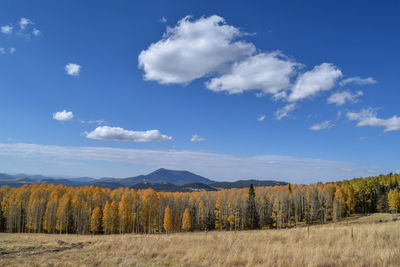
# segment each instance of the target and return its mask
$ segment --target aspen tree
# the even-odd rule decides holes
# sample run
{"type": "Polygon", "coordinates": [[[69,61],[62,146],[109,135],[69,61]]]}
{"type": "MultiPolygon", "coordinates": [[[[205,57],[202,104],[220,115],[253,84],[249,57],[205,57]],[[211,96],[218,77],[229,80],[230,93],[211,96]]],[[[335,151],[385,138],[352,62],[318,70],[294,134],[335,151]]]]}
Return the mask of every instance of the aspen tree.
{"type": "Polygon", "coordinates": [[[112,231],[113,224],[112,221],[112,211],[109,202],[107,201],[104,207],[103,211],[103,215],[102,219],[103,229],[105,234],[110,234],[112,231]]]}
{"type": "Polygon", "coordinates": [[[189,231],[191,229],[192,225],[191,220],[191,216],[189,211],[188,208],[186,208],[183,215],[182,222],[182,230],[187,231],[189,231]]]}
{"type": "Polygon", "coordinates": [[[58,190],[54,190],[50,195],[50,199],[47,204],[44,219],[44,229],[49,233],[53,233],[56,231],[57,217],[57,211],[59,202],[61,195],[61,194],[58,190]]]}
{"type": "Polygon", "coordinates": [[[61,198],[57,209],[56,218],[57,216],[56,230],[58,230],[61,234],[64,230],[67,234],[71,225],[70,217],[71,205],[71,197],[69,192],[66,192],[61,198]]]}
{"type": "Polygon", "coordinates": [[[168,233],[172,231],[173,227],[172,222],[172,218],[171,211],[169,207],[170,206],[167,206],[164,211],[163,227],[166,232],[168,233]]]}
{"type": "Polygon", "coordinates": [[[392,190],[394,189],[390,190],[388,194],[388,198],[389,210],[393,212],[397,212],[400,208],[400,193],[398,189],[392,190]]]}
{"type": "Polygon", "coordinates": [[[119,219],[118,212],[118,206],[116,201],[113,201],[111,204],[110,208],[111,210],[111,219],[112,217],[111,224],[111,229],[112,233],[114,233],[118,232],[119,224],[119,222],[118,217],[119,219]]]}
{"type": "Polygon", "coordinates": [[[102,216],[100,207],[95,207],[92,213],[91,217],[91,221],[90,230],[94,233],[95,233],[99,232],[101,228],[102,216]]]}

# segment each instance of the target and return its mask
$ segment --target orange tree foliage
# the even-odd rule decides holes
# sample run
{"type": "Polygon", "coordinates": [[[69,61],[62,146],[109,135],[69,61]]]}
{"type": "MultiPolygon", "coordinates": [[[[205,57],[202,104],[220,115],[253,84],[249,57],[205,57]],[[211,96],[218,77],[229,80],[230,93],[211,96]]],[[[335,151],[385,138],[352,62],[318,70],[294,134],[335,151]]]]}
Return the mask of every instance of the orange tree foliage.
{"type": "Polygon", "coordinates": [[[191,228],[192,227],[191,222],[191,218],[188,208],[186,208],[183,215],[182,222],[182,230],[187,231],[189,231],[191,228]]]}
{"type": "MultiPolygon", "coordinates": [[[[11,232],[70,233],[86,234],[91,233],[136,233],[175,232],[191,230],[245,230],[248,193],[248,188],[186,193],[157,192],[151,189],[136,191],[128,188],[106,189],[90,186],[73,188],[61,185],[33,184],[15,188],[4,186],[0,187],[0,231],[11,232]]],[[[272,228],[293,227],[299,223],[322,223],[339,220],[355,212],[362,213],[400,211],[400,197],[399,188],[400,174],[389,174],[375,177],[359,178],[334,183],[302,185],[293,185],[255,188],[255,211],[259,217],[256,228],[272,228]]]]}
{"type": "Polygon", "coordinates": [[[164,211],[164,214],[163,227],[166,232],[170,232],[173,228],[172,221],[172,216],[171,211],[169,207],[170,206],[167,206],[164,211]]]}

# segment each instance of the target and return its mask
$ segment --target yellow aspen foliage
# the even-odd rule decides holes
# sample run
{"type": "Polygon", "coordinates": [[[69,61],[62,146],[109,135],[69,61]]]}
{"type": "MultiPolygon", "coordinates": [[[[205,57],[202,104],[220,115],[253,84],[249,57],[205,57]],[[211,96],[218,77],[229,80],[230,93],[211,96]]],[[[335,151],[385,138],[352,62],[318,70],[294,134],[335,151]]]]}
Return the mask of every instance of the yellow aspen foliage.
{"type": "Polygon", "coordinates": [[[144,222],[145,229],[143,230],[148,233],[155,232],[157,231],[158,221],[157,223],[158,216],[160,212],[160,207],[161,205],[159,196],[157,192],[152,189],[148,189],[143,191],[142,200],[141,213],[145,221],[144,222]]]}
{"type": "Polygon", "coordinates": [[[70,222],[71,202],[71,198],[69,193],[65,193],[61,198],[57,209],[56,218],[57,216],[56,230],[60,232],[60,233],[64,231],[66,233],[68,233],[68,231],[71,225],[70,226],[70,222]]]}
{"type": "Polygon", "coordinates": [[[56,230],[57,216],[56,218],[57,212],[57,210],[61,194],[57,189],[50,194],[50,198],[47,204],[44,219],[44,230],[45,230],[49,233],[54,233],[56,230]]]}
{"type": "Polygon", "coordinates": [[[101,211],[100,207],[96,207],[93,211],[92,213],[90,226],[90,230],[94,233],[99,232],[101,229],[101,222],[102,220],[101,211]]]}
{"type": "Polygon", "coordinates": [[[122,233],[132,232],[133,230],[133,217],[134,213],[133,208],[133,199],[131,193],[127,190],[122,196],[121,200],[119,203],[118,211],[120,232],[122,233]]]}
{"type": "Polygon", "coordinates": [[[171,231],[172,231],[173,227],[172,220],[172,216],[171,211],[169,207],[170,206],[167,206],[164,211],[163,227],[164,229],[167,233],[171,231]]]}
{"type": "Polygon", "coordinates": [[[397,212],[400,208],[400,193],[398,189],[392,190],[394,189],[390,190],[388,194],[388,198],[389,210],[393,212],[397,212]]]}
{"type": "MultiPolygon", "coordinates": [[[[135,191],[134,189],[122,188],[115,189],[94,187],[95,186],[70,187],[62,185],[32,184],[15,188],[8,186],[0,186],[0,232],[23,232],[72,233],[83,234],[103,232],[107,234],[116,233],[155,233],[161,231],[186,230],[238,230],[247,228],[249,190],[245,188],[241,189],[221,189],[217,191],[187,192],[157,192],[152,189],[135,191]]],[[[391,174],[373,177],[359,178],[337,182],[302,185],[295,185],[260,187],[254,189],[256,193],[252,203],[253,209],[257,214],[257,227],[268,228],[294,227],[298,224],[326,223],[330,221],[337,221],[355,212],[359,213],[388,212],[400,212],[400,174],[391,174]]]]}
{"type": "Polygon", "coordinates": [[[118,231],[119,224],[118,215],[118,204],[114,200],[111,204],[110,208],[111,210],[111,216],[112,220],[111,221],[111,230],[114,234],[115,233],[118,231]]]}
{"type": "Polygon", "coordinates": [[[222,229],[221,220],[221,199],[219,194],[216,202],[214,211],[215,215],[215,229],[220,230],[222,229]]]}
{"type": "Polygon", "coordinates": [[[189,231],[191,228],[192,227],[191,222],[191,216],[189,211],[188,208],[186,208],[183,215],[182,222],[182,230],[187,231],[189,231]]]}
{"type": "Polygon", "coordinates": [[[344,213],[345,209],[345,202],[344,195],[340,187],[338,186],[337,185],[336,190],[333,205],[333,218],[335,222],[339,221],[342,217],[344,213]]]}
{"type": "Polygon", "coordinates": [[[112,211],[109,202],[107,201],[104,207],[103,212],[102,222],[103,224],[103,229],[105,234],[109,234],[112,233],[112,229],[113,225],[112,220],[112,211]]]}

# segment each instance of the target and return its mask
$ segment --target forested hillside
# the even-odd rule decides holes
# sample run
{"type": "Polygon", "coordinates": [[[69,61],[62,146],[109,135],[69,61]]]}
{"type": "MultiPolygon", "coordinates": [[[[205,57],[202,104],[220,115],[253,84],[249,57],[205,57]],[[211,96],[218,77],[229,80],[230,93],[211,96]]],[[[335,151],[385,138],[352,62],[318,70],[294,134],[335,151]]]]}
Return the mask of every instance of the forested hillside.
{"type": "Polygon", "coordinates": [[[140,190],[121,188],[113,190],[90,186],[73,188],[61,185],[25,185],[19,188],[4,186],[0,188],[0,231],[17,232],[76,233],[82,234],[95,233],[146,233],[200,230],[235,230],[292,227],[300,223],[325,223],[332,220],[338,221],[354,212],[365,213],[397,211],[400,209],[400,194],[398,190],[400,174],[389,174],[376,177],[361,178],[333,183],[304,185],[292,185],[250,188],[184,193],[175,193],[157,192],[152,189],[140,190]]]}

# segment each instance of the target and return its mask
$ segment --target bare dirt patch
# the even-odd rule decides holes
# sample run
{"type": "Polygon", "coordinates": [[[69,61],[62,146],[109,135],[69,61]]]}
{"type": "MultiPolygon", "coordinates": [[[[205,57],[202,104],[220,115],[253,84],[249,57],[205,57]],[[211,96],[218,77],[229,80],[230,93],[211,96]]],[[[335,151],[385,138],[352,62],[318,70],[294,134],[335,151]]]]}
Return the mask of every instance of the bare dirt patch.
{"type": "Polygon", "coordinates": [[[15,248],[11,250],[7,250],[7,248],[4,248],[0,247],[0,256],[3,257],[26,256],[42,254],[47,253],[52,253],[59,252],[72,249],[80,249],[84,247],[86,245],[91,244],[91,242],[89,242],[68,243],[61,240],[58,240],[57,242],[59,246],[48,247],[38,246],[29,246],[25,247],[15,248]]]}

